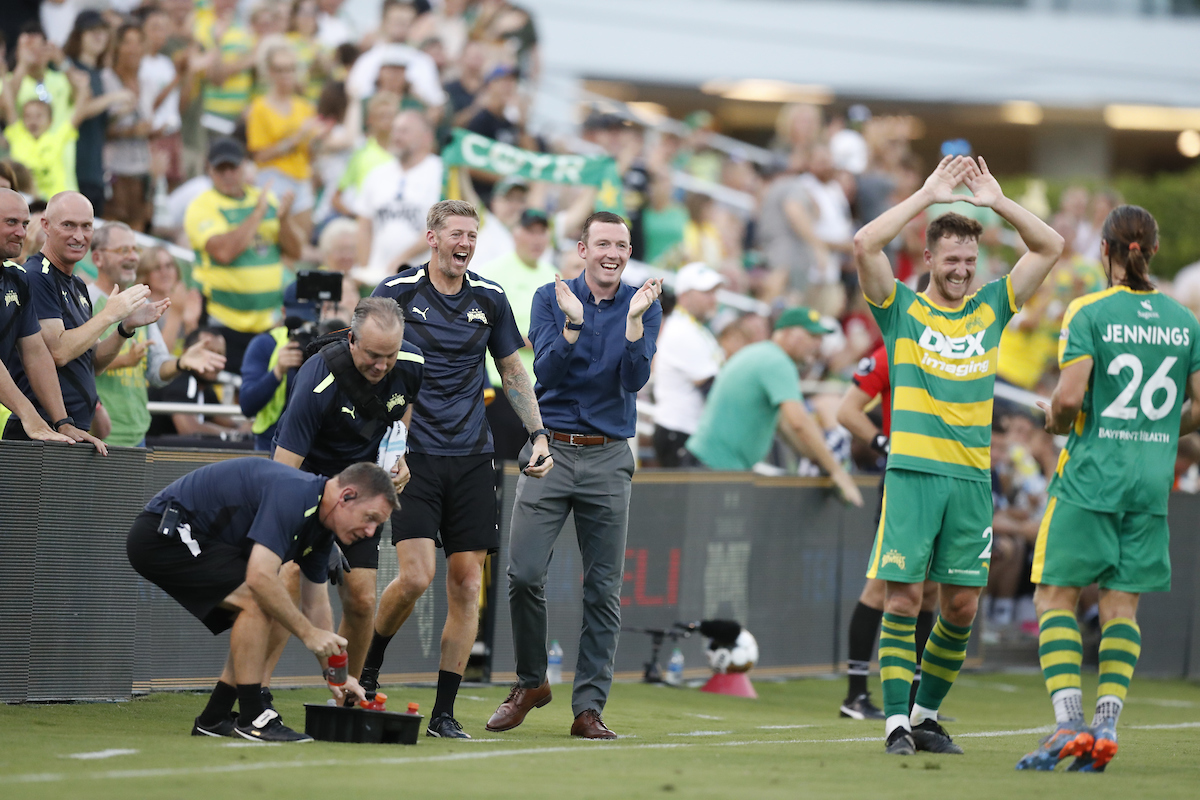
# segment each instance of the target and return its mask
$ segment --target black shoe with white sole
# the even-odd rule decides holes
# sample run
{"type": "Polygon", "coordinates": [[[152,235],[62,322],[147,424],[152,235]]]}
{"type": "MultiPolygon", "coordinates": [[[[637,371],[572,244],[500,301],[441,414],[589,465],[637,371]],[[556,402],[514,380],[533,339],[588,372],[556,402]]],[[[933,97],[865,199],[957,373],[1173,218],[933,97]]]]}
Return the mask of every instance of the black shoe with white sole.
{"type": "Polygon", "coordinates": [[[213,725],[206,725],[202,723],[200,717],[196,717],[191,733],[192,736],[222,737],[232,737],[236,735],[234,730],[237,714],[231,713],[228,717],[213,725]]]}
{"type": "Polygon", "coordinates": [[[313,742],[312,736],[295,731],[283,724],[278,713],[271,709],[267,709],[249,725],[236,724],[234,728],[236,734],[251,741],[285,743],[313,742]]]}
{"type": "Polygon", "coordinates": [[[912,737],[917,750],[931,753],[950,754],[963,754],[962,748],[955,744],[951,738],[937,721],[930,719],[926,719],[912,729],[912,737]]]}
{"type": "Polygon", "coordinates": [[[472,737],[464,731],[461,725],[450,714],[441,713],[431,719],[427,731],[427,736],[439,738],[464,739],[471,739],[472,737]]]}
{"type": "Polygon", "coordinates": [[[898,727],[887,737],[885,753],[895,755],[915,755],[916,749],[911,732],[902,727],[898,727]]]}
{"type": "Polygon", "coordinates": [[[847,698],[840,707],[840,716],[860,720],[880,720],[885,719],[885,714],[872,703],[869,693],[865,692],[853,698],[847,698]]]}

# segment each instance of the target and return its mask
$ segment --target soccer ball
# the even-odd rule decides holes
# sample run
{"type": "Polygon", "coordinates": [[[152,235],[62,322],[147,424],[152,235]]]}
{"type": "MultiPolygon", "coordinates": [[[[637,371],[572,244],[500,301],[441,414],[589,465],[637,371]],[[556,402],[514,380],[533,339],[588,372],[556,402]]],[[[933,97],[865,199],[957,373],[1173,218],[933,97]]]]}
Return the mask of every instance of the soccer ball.
{"type": "Polygon", "coordinates": [[[711,645],[706,652],[709,663],[714,672],[719,674],[748,672],[755,664],[759,656],[759,651],[756,638],[748,631],[743,628],[732,647],[711,645]]]}

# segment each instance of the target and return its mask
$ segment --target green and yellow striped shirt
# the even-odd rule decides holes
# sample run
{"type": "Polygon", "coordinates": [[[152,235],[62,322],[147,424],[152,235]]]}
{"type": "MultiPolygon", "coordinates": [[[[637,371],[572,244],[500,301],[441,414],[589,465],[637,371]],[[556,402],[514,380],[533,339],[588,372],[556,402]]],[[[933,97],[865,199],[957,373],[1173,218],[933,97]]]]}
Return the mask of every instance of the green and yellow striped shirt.
{"type": "Polygon", "coordinates": [[[1009,320],[1018,310],[1010,277],[988,283],[955,310],[940,307],[897,280],[893,293],[881,305],[870,308],[884,335],[888,355],[892,390],[892,434],[888,469],[904,469],[980,481],[990,481],[991,420],[1000,336],[1009,320]]]}

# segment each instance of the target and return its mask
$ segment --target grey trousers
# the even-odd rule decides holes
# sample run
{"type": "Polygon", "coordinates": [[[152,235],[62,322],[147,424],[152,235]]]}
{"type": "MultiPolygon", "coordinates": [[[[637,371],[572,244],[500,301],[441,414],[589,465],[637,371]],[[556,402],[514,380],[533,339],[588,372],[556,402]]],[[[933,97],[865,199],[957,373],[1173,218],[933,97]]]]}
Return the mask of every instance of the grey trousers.
{"type": "MultiPolygon", "coordinates": [[[[590,708],[602,713],[612,682],[614,657],[620,628],[620,595],[623,576],[629,506],[634,459],[627,442],[581,447],[550,441],[555,467],[541,480],[522,475],[518,481],[511,525],[508,573],[510,609],[519,686],[530,688],[540,686],[547,676],[547,618],[545,584],[553,549],[569,512],[573,512],[583,570],[583,615],[571,708],[575,716],[590,708]]],[[[528,463],[532,446],[524,446],[520,463],[528,463]]]]}

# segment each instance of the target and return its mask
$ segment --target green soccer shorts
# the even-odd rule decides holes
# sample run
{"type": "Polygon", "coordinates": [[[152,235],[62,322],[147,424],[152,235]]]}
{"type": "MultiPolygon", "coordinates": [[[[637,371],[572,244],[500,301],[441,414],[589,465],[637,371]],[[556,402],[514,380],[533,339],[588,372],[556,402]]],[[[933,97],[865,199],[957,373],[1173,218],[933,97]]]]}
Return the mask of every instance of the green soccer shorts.
{"type": "Polygon", "coordinates": [[[1055,586],[1082,587],[1097,581],[1101,588],[1136,593],[1170,591],[1171,571],[1169,552],[1169,530],[1167,516],[1140,512],[1106,512],[1090,510],[1057,497],[1051,497],[1037,535],[1031,578],[1034,583],[1055,586]]]}
{"type": "Polygon", "coordinates": [[[992,544],[992,495],[989,483],[901,469],[889,469],[885,478],[882,516],[871,555],[867,578],[904,583],[920,583],[927,579],[952,585],[983,586],[987,584],[992,544]]]}

